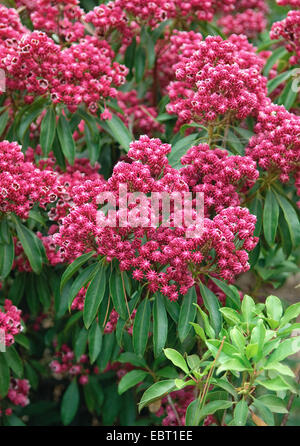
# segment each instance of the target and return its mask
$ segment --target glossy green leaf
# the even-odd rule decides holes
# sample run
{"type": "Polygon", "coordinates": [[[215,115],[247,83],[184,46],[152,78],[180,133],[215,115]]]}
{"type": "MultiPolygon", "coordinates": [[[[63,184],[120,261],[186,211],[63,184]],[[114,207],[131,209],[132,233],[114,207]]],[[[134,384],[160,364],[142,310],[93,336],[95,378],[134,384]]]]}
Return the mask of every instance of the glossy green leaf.
{"type": "Polygon", "coordinates": [[[106,284],[105,269],[100,265],[95,272],[95,274],[88,287],[85,297],[83,315],[83,320],[86,328],[89,328],[96,316],[100,305],[105,294],[106,284]]]}
{"type": "Polygon", "coordinates": [[[71,131],[69,122],[67,120],[64,115],[61,115],[58,120],[57,127],[57,133],[58,137],[61,147],[63,153],[65,157],[72,166],[74,164],[76,148],[72,133],[71,131]]]}
{"type": "Polygon", "coordinates": [[[40,144],[44,155],[48,155],[51,150],[52,150],[52,146],[54,141],[56,128],[56,116],[53,107],[49,107],[42,121],[41,125],[40,140],[40,144]]]}
{"type": "Polygon", "coordinates": [[[168,320],[163,298],[159,293],[156,293],[153,308],[153,346],[155,358],[160,355],[165,345],[167,337],[168,331],[168,320]]]}
{"type": "Polygon", "coordinates": [[[75,378],[69,385],[63,396],[62,400],[61,409],[61,418],[63,425],[68,425],[71,423],[75,416],[79,407],[79,399],[80,401],[78,385],[75,378]]]}
{"type": "Polygon", "coordinates": [[[178,333],[180,341],[182,342],[186,339],[192,328],[190,322],[194,322],[196,314],[196,308],[194,304],[197,302],[197,297],[195,287],[193,287],[188,290],[187,294],[183,296],[182,301],[179,317],[178,326],[178,333]]]}
{"type": "Polygon", "coordinates": [[[158,399],[162,398],[176,388],[174,379],[168,379],[170,380],[166,380],[158,382],[149,387],[144,393],[139,403],[139,413],[142,409],[142,408],[158,399]]]}
{"type": "Polygon", "coordinates": [[[135,386],[139,383],[143,381],[144,379],[148,374],[148,372],[140,370],[133,370],[125,374],[120,381],[118,385],[118,392],[120,395],[127,391],[129,389],[135,386]]]}
{"type": "Polygon", "coordinates": [[[97,320],[94,320],[89,330],[88,336],[88,340],[89,354],[91,364],[93,364],[97,359],[101,351],[102,345],[103,336],[99,324],[97,320]]]}
{"type": "Polygon", "coordinates": [[[150,327],[151,309],[150,303],[148,299],[144,299],[140,304],[138,308],[134,319],[133,330],[133,347],[136,354],[142,357],[144,354],[147,344],[150,327]]]}
{"type": "Polygon", "coordinates": [[[189,370],[186,362],[182,355],[177,351],[173,349],[169,348],[165,349],[164,348],[164,353],[169,360],[177,367],[181,368],[186,374],[189,374],[189,370]]]}
{"type": "Polygon", "coordinates": [[[222,323],[222,314],[220,311],[220,305],[219,301],[214,293],[204,285],[201,282],[199,285],[202,298],[203,299],[204,305],[208,311],[209,312],[210,322],[217,336],[218,336],[219,333],[221,329],[222,323]]]}
{"type": "Polygon", "coordinates": [[[279,207],[275,195],[270,188],[267,192],[264,206],[263,219],[264,236],[269,246],[272,246],[274,243],[277,230],[279,213],[279,207]]]}

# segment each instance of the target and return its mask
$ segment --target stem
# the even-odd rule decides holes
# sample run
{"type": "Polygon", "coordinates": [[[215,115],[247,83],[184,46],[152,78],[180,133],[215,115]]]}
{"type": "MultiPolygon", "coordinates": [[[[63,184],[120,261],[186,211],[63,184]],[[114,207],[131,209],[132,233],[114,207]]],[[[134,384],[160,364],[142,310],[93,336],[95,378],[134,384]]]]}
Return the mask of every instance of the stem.
{"type": "Polygon", "coordinates": [[[179,417],[178,413],[172,399],[170,395],[168,395],[167,398],[169,403],[172,408],[173,411],[175,415],[179,426],[181,426],[181,421],[179,417]]]}
{"type": "MultiPolygon", "coordinates": [[[[281,426],[286,426],[290,414],[290,410],[294,400],[296,394],[292,393],[289,399],[287,406],[287,411],[288,411],[284,416],[281,423],[281,426]]],[[[300,381],[300,366],[298,366],[296,373],[296,381],[299,385],[300,381]]]]}

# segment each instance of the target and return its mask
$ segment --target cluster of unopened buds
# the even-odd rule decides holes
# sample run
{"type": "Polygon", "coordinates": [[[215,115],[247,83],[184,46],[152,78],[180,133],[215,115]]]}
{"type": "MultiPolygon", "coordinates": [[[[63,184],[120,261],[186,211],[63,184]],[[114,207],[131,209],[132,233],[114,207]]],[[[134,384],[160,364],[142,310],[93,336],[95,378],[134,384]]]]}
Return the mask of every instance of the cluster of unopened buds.
{"type": "Polygon", "coordinates": [[[11,403],[14,406],[19,406],[24,407],[28,405],[30,401],[28,397],[30,389],[30,384],[28,380],[24,379],[10,378],[10,382],[7,397],[5,401],[5,408],[1,406],[0,402],[0,417],[4,415],[9,416],[13,414],[13,407],[11,407],[11,403]]]}
{"type": "Polygon", "coordinates": [[[54,359],[51,361],[50,366],[51,369],[55,378],[60,379],[67,378],[71,379],[74,377],[79,377],[78,381],[82,385],[87,384],[89,380],[89,376],[91,373],[96,374],[98,373],[97,365],[91,369],[89,361],[88,356],[84,354],[76,361],[75,355],[71,348],[64,344],[60,348],[56,353],[54,359]]]}
{"type": "MultiPolygon", "coordinates": [[[[105,326],[104,331],[104,333],[111,333],[115,331],[119,317],[119,314],[113,309],[110,314],[109,319],[105,326]]],[[[133,325],[134,319],[136,312],[134,309],[130,316],[129,320],[126,325],[126,331],[131,335],[132,335],[133,325]]]]}
{"type": "Polygon", "coordinates": [[[5,299],[3,311],[0,307],[0,341],[5,343],[5,346],[9,347],[11,345],[15,342],[14,337],[19,334],[22,330],[21,319],[21,311],[13,304],[11,300],[5,299]],[[4,333],[3,340],[2,337],[2,333],[4,333]]]}
{"type": "Polygon", "coordinates": [[[166,108],[168,112],[178,116],[177,127],[185,123],[196,122],[204,124],[213,124],[221,117],[229,123],[235,119],[242,120],[248,116],[255,115],[265,102],[266,98],[266,79],[260,74],[261,66],[259,59],[254,57],[253,51],[242,51],[235,36],[236,44],[232,39],[224,40],[218,36],[208,36],[204,41],[200,42],[198,49],[189,60],[181,62],[174,66],[177,81],[170,83],[168,90],[170,101],[166,108]]]}
{"type": "MultiPolygon", "coordinates": [[[[290,59],[290,65],[298,65],[300,61],[300,10],[293,10],[288,12],[287,17],[283,20],[279,22],[275,22],[272,26],[270,34],[271,39],[278,39],[281,37],[284,39],[285,47],[292,55],[290,59]]],[[[299,2],[296,6],[300,7],[299,2]]]]}
{"type": "MultiPolygon", "coordinates": [[[[241,189],[249,187],[257,177],[255,165],[250,158],[245,160],[239,157],[229,157],[221,151],[210,150],[207,146],[194,147],[183,159],[185,166],[178,171],[169,166],[167,156],[171,149],[170,144],[163,144],[160,140],[142,136],[139,140],[131,143],[126,162],[122,161],[117,164],[110,179],[106,182],[87,182],[75,189],[77,193],[74,199],[74,206],[63,220],[58,233],[53,235],[54,241],[60,246],[60,250],[66,261],[70,261],[88,250],[94,249],[109,262],[115,258],[119,260],[120,270],[131,270],[133,278],[138,281],[147,281],[150,292],[160,291],[172,300],[177,300],[180,293],[185,294],[194,283],[197,276],[204,268],[209,269],[229,281],[233,281],[235,276],[249,269],[247,251],[253,250],[258,240],[253,235],[256,219],[247,209],[238,206],[238,197],[234,206],[226,207],[229,203],[222,202],[222,187],[227,187],[234,198],[234,189],[232,185],[241,189]],[[99,217],[97,197],[100,192],[111,191],[119,201],[119,187],[125,184],[130,192],[175,192],[182,199],[181,193],[200,188],[207,184],[205,193],[212,189],[211,195],[207,195],[208,205],[219,212],[214,216],[204,218],[202,235],[195,238],[186,238],[186,226],[182,225],[173,228],[162,225],[155,227],[147,225],[139,226],[128,224],[123,227],[99,224],[99,217]],[[216,172],[220,181],[216,185],[212,184],[215,178],[213,173],[209,174],[220,162],[220,168],[216,172]],[[211,201],[218,196],[220,200],[211,201]],[[210,254],[214,249],[215,257],[210,254]],[[206,160],[202,167],[202,158],[206,160]],[[146,243],[141,242],[146,236],[146,243]]],[[[169,215],[175,219],[177,211],[174,207],[174,212],[169,215]]],[[[138,211],[136,217],[140,216],[145,211],[138,211]]],[[[118,218],[122,218],[121,211],[117,211],[118,218]]],[[[130,209],[135,211],[135,204],[130,209]]]]}
{"type": "Polygon", "coordinates": [[[287,183],[290,179],[290,175],[299,173],[300,163],[300,142],[299,138],[300,130],[300,117],[287,111],[283,106],[276,105],[269,103],[269,105],[260,111],[255,129],[255,134],[250,140],[246,150],[246,154],[256,161],[260,167],[278,176],[283,183],[287,183]]]}
{"type": "Polygon", "coordinates": [[[54,186],[56,182],[56,173],[52,170],[39,170],[33,163],[24,161],[24,155],[21,150],[21,146],[14,142],[2,141],[0,144],[0,212],[6,213],[13,212],[21,218],[28,218],[29,212],[35,203],[38,203],[40,207],[45,208],[46,204],[56,201],[57,197],[53,191],[54,186]]]}

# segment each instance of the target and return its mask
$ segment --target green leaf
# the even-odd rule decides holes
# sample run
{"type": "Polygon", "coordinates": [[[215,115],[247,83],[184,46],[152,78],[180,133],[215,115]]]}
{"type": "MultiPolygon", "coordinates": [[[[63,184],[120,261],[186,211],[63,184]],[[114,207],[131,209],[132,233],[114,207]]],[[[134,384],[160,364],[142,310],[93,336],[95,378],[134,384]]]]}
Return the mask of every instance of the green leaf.
{"type": "Polygon", "coordinates": [[[250,296],[246,295],[245,295],[242,302],[241,306],[242,314],[246,323],[249,324],[250,320],[251,321],[255,314],[256,308],[255,310],[255,305],[254,301],[250,296]]]}
{"type": "Polygon", "coordinates": [[[253,344],[248,344],[245,351],[247,359],[250,359],[254,357],[258,354],[258,344],[256,343],[251,343],[253,344]]]}
{"type": "Polygon", "coordinates": [[[128,309],[126,303],[127,297],[126,295],[125,284],[122,280],[122,277],[120,273],[114,270],[109,279],[110,291],[111,296],[115,309],[122,319],[126,320],[129,316],[128,309]]]}
{"type": "Polygon", "coordinates": [[[232,341],[236,348],[237,347],[239,351],[243,354],[245,349],[246,340],[245,338],[238,327],[234,326],[230,331],[230,337],[232,341]]]}
{"type": "Polygon", "coordinates": [[[266,394],[261,396],[257,399],[260,401],[265,405],[274,413],[280,413],[285,414],[283,413],[288,413],[284,400],[274,395],[268,394],[269,395],[266,394]]]}
{"type": "Polygon", "coordinates": [[[293,75],[293,70],[289,70],[282,73],[281,73],[274,78],[268,81],[267,85],[269,94],[273,92],[279,85],[288,79],[293,75]]]}
{"type": "Polygon", "coordinates": [[[71,287],[70,294],[68,300],[68,304],[70,310],[72,303],[74,299],[82,288],[86,286],[89,281],[93,279],[98,267],[98,264],[92,264],[82,270],[74,281],[71,287]]]}
{"type": "Polygon", "coordinates": [[[14,346],[10,346],[6,351],[5,354],[5,358],[8,365],[18,377],[18,378],[22,378],[24,370],[23,363],[21,358],[17,352],[14,346]]]}
{"type": "Polygon", "coordinates": [[[230,301],[232,307],[238,309],[240,309],[240,296],[236,288],[231,285],[227,285],[225,282],[210,276],[209,276],[212,281],[226,294],[226,298],[230,301]]]}
{"type": "Polygon", "coordinates": [[[131,352],[123,352],[125,353],[121,353],[117,360],[118,362],[125,363],[129,363],[137,367],[147,368],[147,364],[144,359],[138,356],[135,353],[131,352]]]}
{"type": "Polygon", "coordinates": [[[198,426],[200,422],[201,418],[200,407],[199,400],[195,400],[191,402],[187,408],[185,418],[185,426],[198,426]]]}
{"type": "Polygon", "coordinates": [[[282,210],[280,210],[278,227],[280,236],[280,241],[282,249],[287,259],[289,257],[293,249],[293,242],[291,238],[290,229],[286,221],[283,213],[282,210]]]}
{"type": "Polygon", "coordinates": [[[124,124],[119,117],[113,114],[111,120],[102,121],[98,121],[103,129],[112,136],[113,139],[116,140],[125,151],[128,152],[130,143],[135,139],[128,129],[124,124]]]}
{"type": "Polygon", "coordinates": [[[68,281],[82,265],[88,261],[95,253],[95,250],[90,252],[82,255],[70,264],[64,272],[61,279],[60,290],[62,291],[63,288],[68,281]]]}
{"type": "Polygon", "coordinates": [[[287,357],[296,353],[300,351],[300,336],[296,336],[298,337],[292,337],[280,343],[278,347],[276,349],[270,356],[268,360],[267,365],[274,362],[278,362],[283,360],[287,357]]]}
{"type": "Polygon", "coordinates": [[[168,320],[163,298],[159,293],[155,293],[155,299],[153,307],[153,344],[154,356],[156,357],[160,355],[165,345],[167,337],[168,331],[168,320]]]}
{"type": "Polygon", "coordinates": [[[1,243],[0,246],[0,279],[3,279],[2,280],[7,277],[10,272],[11,271],[14,259],[14,243],[11,234],[10,235],[10,242],[8,243],[1,243]]]}
{"type": "Polygon", "coordinates": [[[47,111],[43,119],[41,124],[40,139],[40,144],[44,155],[48,155],[52,148],[53,142],[54,142],[56,126],[56,117],[55,112],[52,106],[47,110],[47,111]]]}
{"type": "Polygon", "coordinates": [[[239,314],[234,310],[232,308],[224,307],[219,310],[222,314],[229,325],[233,325],[240,324],[241,322],[241,318],[239,314]]]}
{"type": "Polygon", "coordinates": [[[88,334],[88,338],[89,354],[91,364],[93,364],[97,359],[101,351],[102,343],[102,332],[99,326],[98,320],[94,320],[88,334]]]}
{"type": "Polygon", "coordinates": [[[75,378],[69,385],[63,396],[61,407],[61,418],[63,425],[68,425],[71,423],[75,416],[79,407],[79,399],[80,401],[78,385],[75,378]]]}
{"type": "Polygon", "coordinates": [[[5,358],[5,353],[0,353],[0,397],[3,398],[7,395],[9,389],[10,377],[9,368],[7,362],[5,358]]]}
{"type": "Polygon", "coordinates": [[[266,77],[268,77],[269,73],[272,68],[280,58],[282,58],[286,53],[287,52],[285,48],[281,47],[280,47],[271,52],[273,53],[271,55],[268,59],[263,71],[263,75],[266,77]]]}
{"type": "Polygon", "coordinates": [[[279,298],[275,296],[271,295],[269,296],[268,296],[265,303],[268,317],[276,321],[279,321],[282,315],[283,311],[282,304],[279,298]]]}
{"type": "Polygon", "coordinates": [[[45,107],[48,100],[44,97],[39,97],[35,102],[28,107],[22,115],[20,122],[20,124],[18,130],[18,135],[21,141],[23,142],[25,135],[28,130],[31,123],[41,114],[45,107]]]}
{"type": "Polygon", "coordinates": [[[277,376],[276,378],[268,380],[256,380],[255,383],[259,384],[268,389],[269,390],[276,391],[289,390],[293,392],[296,392],[291,387],[281,376],[277,376]]]}
{"type": "Polygon", "coordinates": [[[209,402],[201,409],[200,414],[200,420],[204,418],[208,415],[212,415],[213,414],[219,410],[223,410],[227,409],[231,407],[233,403],[231,401],[223,400],[218,400],[209,402]]]}
{"type": "Polygon", "coordinates": [[[234,397],[234,399],[237,399],[238,395],[235,389],[235,387],[224,378],[220,378],[216,379],[213,379],[211,380],[211,384],[219,387],[223,389],[228,393],[234,397]]]}
{"type": "Polygon", "coordinates": [[[141,46],[139,46],[136,51],[135,54],[135,64],[134,62],[135,70],[135,78],[137,83],[139,83],[142,79],[144,75],[145,68],[146,62],[146,53],[143,47],[141,46]]]}
{"type": "Polygon", "coordinates": [[[144,299],[140,304],[138,308],[134,319],[133,330],[133,347],[136,354],[142,357],[145,351],[148,339],[148,336],[150,328],[151,309],[149,299],[144,299]]]}
{"type": "Polygon", "coordinates": [[[188,366],[189,366],[191,370],[195,370],[197,371],[199,369],[201,361],[198,355],[194,354],[187,356],[187,360],[188,366]]]}
{"type": "Polygon", "coordinates": [[[295,374],[294,373],[289,366],[286,365],[279,362],[272,362],[272,363],[265,365],[264,364],[264,369],[267,370],[273,370],[278,374],[279,374],[292,377],[293,378],[295,378],[295,374]]]}
{"type": "Polygon", "coordinates": [[[165,356],[175,365],[175,366],[180,368],[187,374],[189,374],[189,370],[187,364],[185,360],[181,354],[175,350],[170,348],[164,349],[165,356]]]}
{"type": "Polygon", "coordinates": [[[179,317],[178,326],[178,333],[180,341],[183,342],[187,337],[190,332],[191,328],[192,328],[190,322],[194,322],[196,314],[196,308],[194,304],[197,302],[197,297],[195,288],[194,286],[188,290],[187,294],[183,296],[182,301],[179,317]]]}
{"type": "Polygon", "coordinates": [[[217,373],[218,374],[224,371],[230,370],[231,371],[238,371],[238,372],[242,371],[251,370],[251,368],[247,367],[240,359],[236,358],[232,359],[228,359],[230,360],[226,361],[218,368],[217,373]]]}
{"type": "Polygon", "coordinates": [[[144,379],[148,374],[148,372],[140,370],[132,370],[125,375],[123,376],[118,385],[118,392],[120,395],[122,394],[139,383],[144,380],[144,379]]]}
{"type": "Polygon", "coordinates": [[[209,313],[210,318],[210,322],[217,336],[219,335],[222,325],[222,314],[220,311],[220,305],[219,301],[214,293],[204,285],[201,282],[199,285],[202,298],[203,298],[204,305],[208,311],[209,313]]]}
{"type": "Polygon", "coordinates": [[[297,88],[293,88],[293,84],[294,80],[290,79],[286,84],[278,99],[276,101],[279,105],[283,105],[288,111],[293,105],[298,95],[298,93],[297,88]]]}
{"type": "Polygon", "coordinates": [[[69,123],[63,114],[59,118],[57,125],[57,133],[58,137],[61,147],[63,153],[65,157],[72,166],[74,164],[76,148],[75,144],[70,127],[69,123]]]}
{"type": "Polygon", "coordinates": [[[263,221],[264,235],[267,242],[271,247],[274,243],[277,230],[279,213],[279,207],[274,194],[270,188],[267,192],[266,197],[264,208],[263,217],[263,221]]]}
{"type": "Polygon", "coordinates": [[[205,343],[206,339],[205,333],[202,327],[198,324],[194,323],[190,323],[193,327],[196,333],[196,335],[200,337],[205,343]]]}
{"type": "Polygon", "coordinates": [[[16,219],[16,228],[18,237],[23,247],[25,253],[28,259],[32,269],[35,273],[39,274],[42,268],[43,260],[46,256],[44,246],[34,233],[16,219]]]}
{"type": "Polygon", "coordinates": [[[213,329],[209,323],[209,320],[207,314],[197,305],[195,305],[198,310],[199,314],[200,314],[203,321],[204,329],[207,336],[212,339],[213,338],[215,338],[215,333],[213,329]]]}
{"type": "Polygon", "coordinates": [[[296,248],[300,242],[300,227],[298,215],[293,207],[286,198],[281,195],[276,193],[276,198],[280,207],[281,207],[286,222],[288,226],[291,238],[292,243],[296,248]]]}
{"type": "Polygon", "coordinates": [[[300,302],[298,302],[288,307],[285,312],[280,322],[280,327],[283,327],[289,322],[293,319],[297,318],[300,314],[300,302]]]}
{"type": "Polygon", "coordinates": [[[263,354],[263,348],[266,336],[266,330],[262,319],[259,319],[256,325],[253,329],[251,335],[250,343],[253,344],[257,344],[258,348],[258,351],[255,359],[257,360],[257,361],[261,359],[263,354]]]}
{"type": "Polygon", "coordinates": [[[92,323],[96,316],[100,305],[104,296],[106,287],[105,270],[100,264],[95,272],[95,275],[89,285],[85,297],[83,315],[83,320],[86,328],[88,329],[92,323]]]}
{"type": "Polygon", "coordinates": [[[186,152],[195,142],[198,136],[198,135],[194,134],[191,134],[186,137],[182,138],[176,143],[174,145],[172,148],[171,152],[168,157],[169,161],[169,163],[173,168],[178,169],[182,166],[180,160],[181,158],[186,152]]]}
{"type": "Polygon", "coordinates": [[[76,360],[79,361],[80,357],[84,354],[86,349],[88,337],[88,331],[83,327],[80,331],[76,339],[74,350],[75,354],[76,360]]]}
{"type": "Polygon", "coordinates": [[[176,388],[174,379],[168,379],[170,380],[166,380],[158,382],[149,387],[144,393],[139,403],[139,413],[142,409],[142,408],[158,399],[162,398],[176,388]]]}
{"type": "Polygon", "coordinates": [[[238,426],[245,426],[247,421],[248,413],[248,406],[245,400],[241,399],[237,404],[234,410],[234,412],[233,425],[238,426]]]}
{"type": "Polygon", "coordinates": [[[5,112],[1,114],[0,119],[0,137],[6,128],[9,117],[9,114],[7,110],[5,112]]]}

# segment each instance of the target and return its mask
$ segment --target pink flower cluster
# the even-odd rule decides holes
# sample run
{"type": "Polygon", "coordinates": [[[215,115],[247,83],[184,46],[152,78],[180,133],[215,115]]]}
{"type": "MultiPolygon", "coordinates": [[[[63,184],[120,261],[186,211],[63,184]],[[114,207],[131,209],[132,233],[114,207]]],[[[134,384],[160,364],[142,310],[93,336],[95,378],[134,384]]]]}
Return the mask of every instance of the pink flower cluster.
{"type": "Polygon", "coordinates": [[[160,86],[165,94],[167,94],[166,88],[171,81],[175,80],[175,70],[174,66],[178,63],[183,61],[187,61],[192,57],[194,52],[199,49],[199,45],[203,38],[201,34],[193,31],[183,31],[173,30],[172,33],[166,33],[165,38],[159,40],[156,46],[156,51],[158,55],[156,71],[154,74],[158,77],[160,86]]]}
{"type": "Polygon", "coordinates": [[[70,111],[74,112],[79,104],[85,103],[92,114],[98,110],[98,102],[108,97],[115,97],[117,93],[115,87],[122,85],[125,81],[128,70],[125,66],[113,61],[114,53],[107,42],[93,37],[87,36],[78,43],[63,49],[44,33],[40,31],[34,31],[23,35],[21,39],[10,43],[6,40],[0,47],[0,67],[7,73],[7,90],[25,90],[27,94],[25,99],[29,104],[37,96],[49,95],[54,103],[62,102],[67,105],[70,111]]]}
{"type": "Polygon", "coordinates": [[[199,44],[199,48],[188,61],[180,62],[176,65],[176,82],[171,82],[168,88],[170,102],[167,106],[167,112],[178,115],[178,126],[193,121],[203,123],[211,123],[215,121],[221,116],[225,116],[231,121],[235,119],[242,120],[250,115],[255,115],[264,102],[266,95],[266,80],[260,73],[260,60],[253,64],[253,51],[241,51],[237,45],[228,39],[224,41],[220,36],[209,36],[199,44]]]}
{"type": "MultiPolygon", "coordinates": [[[[198,173],[186,167],[178,171],[168,165],[167,155],[171,149],[170,145],[161,143],[159,139],[150,139],[143,135],[139,140],[131,144],[128,162],[119,162],[115,167],[111,178],[97,187],[90,181],[76,189],[75,205],[64,219],[58,233],[53,237],[66,261],[70,261],[82,253],[94,249],[109,262],[117,258],[121,270],[132,270],[133,278],[138,281],[145,280],[151,292],[160,291],[172,300],[177,300],[179,292],[184,295],[194,283],[194,278],[205,269],[218,274],[226,280],[232,281],[236,275],[249,269],[247,250],[251,251],[258,241],[253,236],[256,218],[245,208],[231,206],[222,210],[211,219],[204,219],[204,231],[201,237],[193,239],[186,239],[184,225],[175,228],[162,226],[156,227],[149,225],[133,227],[129,224],[124,227],[99,226],[97,199],[99,192],[113,191],[118,202],[119,185],[126,184],[130,192],[175,192],[194,190],[202,184],[201,166],[198,173]]],[[[243,182],[245,187],[251,184],[257,176],[255,165],[249,158],[244,163],[238,156],[224,161],[224,152],[214,155],[215,151],[211,151],[212,155],[217,157],[214,163],[226,172],[220,187],[232,184],[239,188],[243,182]]],[[[211,198],[223,194],[217,185],[211,191],[211,198]]],[[[203,153],[209,158],[208,148],[204,147],[203,153]]],[[[193,148],[187,158],[198,149],[193,148]]],[[[234,188],[229,187],[230,192],[233,196],[234,188]]],[[[221,209],[220,204],[216,200],[216,205],[221,209]]],[[[208,183],[213,181],[208,175],[208,183]]],[[[204,171],[208,167],[204,163],[204,171]]]]}
{"type": "Polygon", "coordinates": [[[270,34],[270,39],[279,39],[281,36],[285,41],[285,46],[288,51],[293,54],[290,60],[290,65],[296,65],[300,63],[300,10],[293,10],[289,11],[287,17],[283,20],[279,22],[275,22],[272,26],[270,34]]]}
{"type": "Polygon", "coordinates": [[[21,35],[27,31],[25,27],[21,24],[20,18],[16,10],[12,8],[7,8],[3,5],[0,4],[0,40],[4,41],[5,39],[10,44],[21,35]]]}
{"type": "Polygon", "coordinates": [[[94,26],[95,30],[95,34],[101,38],[105,37],[106,40],[108,40],[113,31],[117,29],[121,36],[121,40],[124,45],[129,45],[132,39],[134,29],[138,28],[137,23],[130,23],[125,11],[119,6],[111,1],[106,4],[101,4],[90,11],[86,14],[84,19],[86,23],[90,23],[94,26]]]}
{"type": "Polygon", "coordinates": [[[35,167],[32,163],[24,161],[24,156],[19,145],[15,142],[1,141],[0,146],[0,212],[13,212],[22,218],[28,218],[29,211],[35,203],[44,208],[47,203],[54,202],[57,198],[53,191],[56,181],[56,173],[49,170],[41,170],[35,167]]]}
{"type": "Polygon", "coordinates": [[[10,383],[9,390],[7,396],[12,403],[17,406],[21,406],[24,407],[29,404],[29,400],[28,396],[30,389],[30,385],[28,380],[26,379],[19,379],[11,378],[10,383]]]}
{"type": "Polygon", "coordinates": [[[58,2],[54,0],[37,0],[34,7],[31,12],[30,15],[31,20],[35,29],[42,30],[50,34],[55,34],[60,37],[64,38],[68,42],[72,42],[77,41],[84,36],[84,24],[79,21],[83,18],[84,12],[79,6],[79,0],[64,0],[58,2]]]}
{"type": "Polygon", "coordinates": [[[289,175],[299,171],[300,163],[300,142],[299,138],[300,130],[300,117],[288,112],[284,107],[269,103],[268,106],[260,111],[255,129],[256,135],[252,137],[246,150],[246,154],[256,161],[260,167],[274,173],[278,173],[280,180],[285,183],[289,181],[289,175]]]}
{"type": "MultiPolygon", "coordinates": [[[[119,315],[116,311],[114,308],[110,313],[109,320],[106,324],[104,329],[104,333],[111,333],[115,331],[119,317],[119,315]]],[[[131,335],[132,335],[133,325],[134,318],[137,310],[133,310],[132,314],[130,315],[130,319],[127,323],[125,328],[127,332],[131,335]]]]}
{"type": "Polygon", "coordinates": [[[4,334],[5,345],[8,346],[12,345],[14,342],[14,337],[21,332],[22,328],[21,323],[21,310],[17,309],[17,307],[13,305],[11,300],[6,299],[4,305],[4,311],[0,309],[0,330],[3,330],[4,334]]]}
{"type": "Polygon", "coordinates": [[[97,373],[97,369],[95,366],[92,370],[90,367],[88,356],[84,354],[79,359],[79,361],[76,360],[74,352],[65,344],[63,344],[60,349],[60,350],[56,352],[55,358],[50,362],[50,367],[55,377],[60,379],[64,377],[71,378],[75,376],[79,376],[79,384],[84,385],[88,383],[89,375],[92,373],[97,373]]]}
{"type": "Polygon", "coordinates": [[[249,38],[254,38],[266,28],[267,22],[265,15],[262,11],[256,11],[252,9],[247,9],[243,12],[239,13],[235,15],[227,15],[218,20],[218,25],[222,27],[224,34],[229,35],[234,33],[237,34],[245,34],[249,38]]]}
{"type": "Polygon", "coordinates": [[[204,197],[205,211],[208,216],[213,214],[213,211],[218,212],[229,206],[240,206],[242,193],[246,191],[253,186],[259,175],[259,173],[256,168],[256,164],[250,157],[236,156],[229,156],[227,151],[215,148],[212,151],[206,143],[200,145],[191,147],[181,159],[181,163],[186,166],[181,169],[181,173],[185,181],[192,188],[193,192],[204,192],[204,197]]]}

